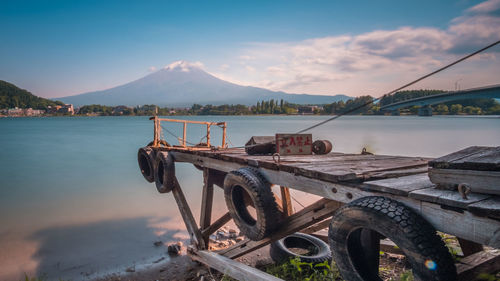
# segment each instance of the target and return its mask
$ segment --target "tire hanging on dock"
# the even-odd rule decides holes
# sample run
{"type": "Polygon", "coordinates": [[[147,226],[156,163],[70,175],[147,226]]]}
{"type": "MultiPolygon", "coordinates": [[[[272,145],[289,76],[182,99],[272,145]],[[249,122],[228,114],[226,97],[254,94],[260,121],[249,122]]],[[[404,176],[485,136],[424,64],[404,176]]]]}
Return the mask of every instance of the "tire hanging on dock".
{"type": "Polygon", "coordinates": [[[379,276],[379,241],[381,237],[386,237],[393,241],[404,253],[414,275],[418,280],[441,281],[456,280],[457,276],[454,262],[448,250],[432,225],[418,214],[402,204],[394,200],[378,196],[371,196],[358,199],[340,208],[333,217],[329,229],[329,240],[334,260],[343,278],[351,281],[382,280],[379,276]]]}
{"type": "Polygon", "coordinates": [[[138,163],[141,173],[147,181],[151,183],[155,181],[154,172],[155,174],[155,154],[152,148],[148,147],[143,147],[138,150],[138,163]]]}
{"type": "Polygon", "coordinates": [[[270,250],[270,255],[273,260],[278,263],[285,262],[294,257],[300,257],[301,262],[316,263],[321,263],[325,261],[331,261],[332,257],[328,244],[318,238],[311,235],[297,232],[271,243],[270,250]],[[292,249],[300,249],[307,252],[303,253],[297,253],[291,250],[292,249]]]}
{"type": "Polygon", "coordinates": [[[175,185],[175,166],[173,156],[167,152],[163,151],[159,151],[156,156],[155,167],[155,171],[154,175],[156,187],[159,193],[167,193],[171,191],[175,185]]]}
{"type": "Polygon", "coordinates": [[[244,167],[227,174],[224,181],[224,192],[226,204],[230,214],[238,228],[250,239],[256,241],[260,240],[268,236],[280,225],[281,215],[269,182],[257,169],[249,167],[244,167]],[[255,215],[251,215],[248,208],[249,205],[255,207],[255,215]]]}

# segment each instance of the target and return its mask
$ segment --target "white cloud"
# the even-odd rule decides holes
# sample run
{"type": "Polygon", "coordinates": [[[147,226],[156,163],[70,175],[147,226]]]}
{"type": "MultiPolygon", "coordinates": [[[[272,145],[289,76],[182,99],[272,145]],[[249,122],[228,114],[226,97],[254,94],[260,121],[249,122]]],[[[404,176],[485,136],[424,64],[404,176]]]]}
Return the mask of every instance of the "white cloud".
{"type": "Polygon", "coordinates": [[[150,66],[148,69],[149,72],[155,72],[157,69],[158,68],[154,66],[150,66]]]}
{"type": "MultiPolygon", "coordinates": [[[[256,43],[245,49],[238,59],[244,71],[233,71],[234,80],[243,80],[250,84],[277,90],[323,94],[344,93],[353,95],[368,94],[379,95],[391,89],[440,67],[474,50],[500,39],[500,0],[489,0],[464,11],[463,15],[452,20],[448,28],[444,29],[429,27],[402,27],[392,30],[378,30],[356,35],[343,35],[309,39],[299,42],[277,43],[256,43]]],[[[494,52],[476,57],[470,62],[457,65],[456,70],[434,77],[428,82],[419,84],[416,88],[423,87],[443,88],[451,87],[457,79],[462,79],[464,84],[472,86],[476,83],[498,82],[498,75],[500,68],[497,57],[499,48],[494,52]]]]}

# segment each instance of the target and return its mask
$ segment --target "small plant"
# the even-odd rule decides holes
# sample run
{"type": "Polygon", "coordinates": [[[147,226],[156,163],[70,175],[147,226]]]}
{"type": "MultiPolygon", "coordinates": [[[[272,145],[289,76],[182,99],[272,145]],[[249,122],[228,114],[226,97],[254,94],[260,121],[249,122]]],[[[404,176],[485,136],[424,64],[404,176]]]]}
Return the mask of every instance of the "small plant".
{"type": "Polygon", "coordinates": [[[309,281],[341,280],[340,275],[336,267],[332,264],[327,261],[320,263],[315,264],[301,261],[299,257],[295,257],[284,263],[277,265],[272,265],[265,268],[265,271],[270,274],[285,280],[296,281],[302,280],[309,281]]]}
{"type": "Polygon", "coordinates": [[[490,274],[482,273],[478,275],[477,278],[478,281],[500,281],[500,278],[496,277],[497,276],[490,274]]]}

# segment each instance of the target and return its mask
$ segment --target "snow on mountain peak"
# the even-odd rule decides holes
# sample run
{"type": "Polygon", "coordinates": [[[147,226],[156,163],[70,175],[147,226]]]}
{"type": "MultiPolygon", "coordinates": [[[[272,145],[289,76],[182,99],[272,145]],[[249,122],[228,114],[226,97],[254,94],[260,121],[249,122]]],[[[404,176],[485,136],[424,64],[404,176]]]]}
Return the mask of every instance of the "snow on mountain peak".
{"type": "Polygon", "coordinates": [[[177,61],[176,61],[164,67],[165,70],[174,71],[190,72],[190,70],[197,69],[201,69],[203,66],[204,65],[200,62],[193,62],[193,63],[181,60],[177,61]]]}

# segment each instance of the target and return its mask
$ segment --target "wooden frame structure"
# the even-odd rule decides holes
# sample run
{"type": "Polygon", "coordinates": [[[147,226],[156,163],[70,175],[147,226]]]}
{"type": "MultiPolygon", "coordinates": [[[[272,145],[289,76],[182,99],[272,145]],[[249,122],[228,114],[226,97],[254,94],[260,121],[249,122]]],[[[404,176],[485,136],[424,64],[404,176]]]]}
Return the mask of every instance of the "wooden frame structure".
{"type": "MultiPolygon", "coordinates": [[[[275,277],[235,261],[235,259],[295,232],[313,233],[328,226],[330,218],[339,207],[356,199],[368,196],[382,196],[396,200],[416,211],[438,230],[458,237],[466,262],[457,266],[460,280],[465,280],[482,270],[500,270],[500,255],[492,255],[483,251],[483,245],[500,249],[500,197],[495,195],[472,194],[464,200],[457,191],[435,189],[427,175],[427,163],[429,159],[413,157],[363,155],[334,153],[320,155],[282,156],[280,162],[275,162],[272,156],[251,156],[246,154],[243,149],[203,150],[190,150],[183,147],[155,147],[154,149],[169,152],[177,162],[191,163],[203,169],[203,182],[200,223],[197,224],[177,180],[172,191],[192,241],[188,253],[195,259],[221,272],[239,280],[280,280],[275,277]],[[214,194],[214,185],[222,187],[225,175],[229,172],[247,166],[256,167],[273,184],[280,186],[281,197],[277,200],[284,217],[281,228],[270,236],[259,241],[243,240],[228,248],[215,252],[209,252],[210,235],[232,219],[228,212],[216,219],[212,218],[212,209],[214,194]],[[317,195],[322,198],[294,214],[289,188],[317,195]]],[[[390,252],[393,247],[381,243],[380,248],[390,252]]]]}
{"type": "Polygon", "coordinates": [[[153,147],[159,147],[161,143],[161,133],[162,131],[161,122],[183,123],[183,133],[182,142],[176,147],[188,150],[205,150],[211,148],[211,126],[221,126],[223,131],[222,134],[222,141],[221,145],[216,148],[227,148],[226,139],[226,132],[227,126],[226,122],[210,122],[187,120],[182,120],[161,118],[154,116],[149,119],[154,121],[154,128],[153,147]],[[206,125],[206,137],[207,141],[205,145],[188,146],[186,141],[187,131],[187,124],[195,124],[206,125]]]}

